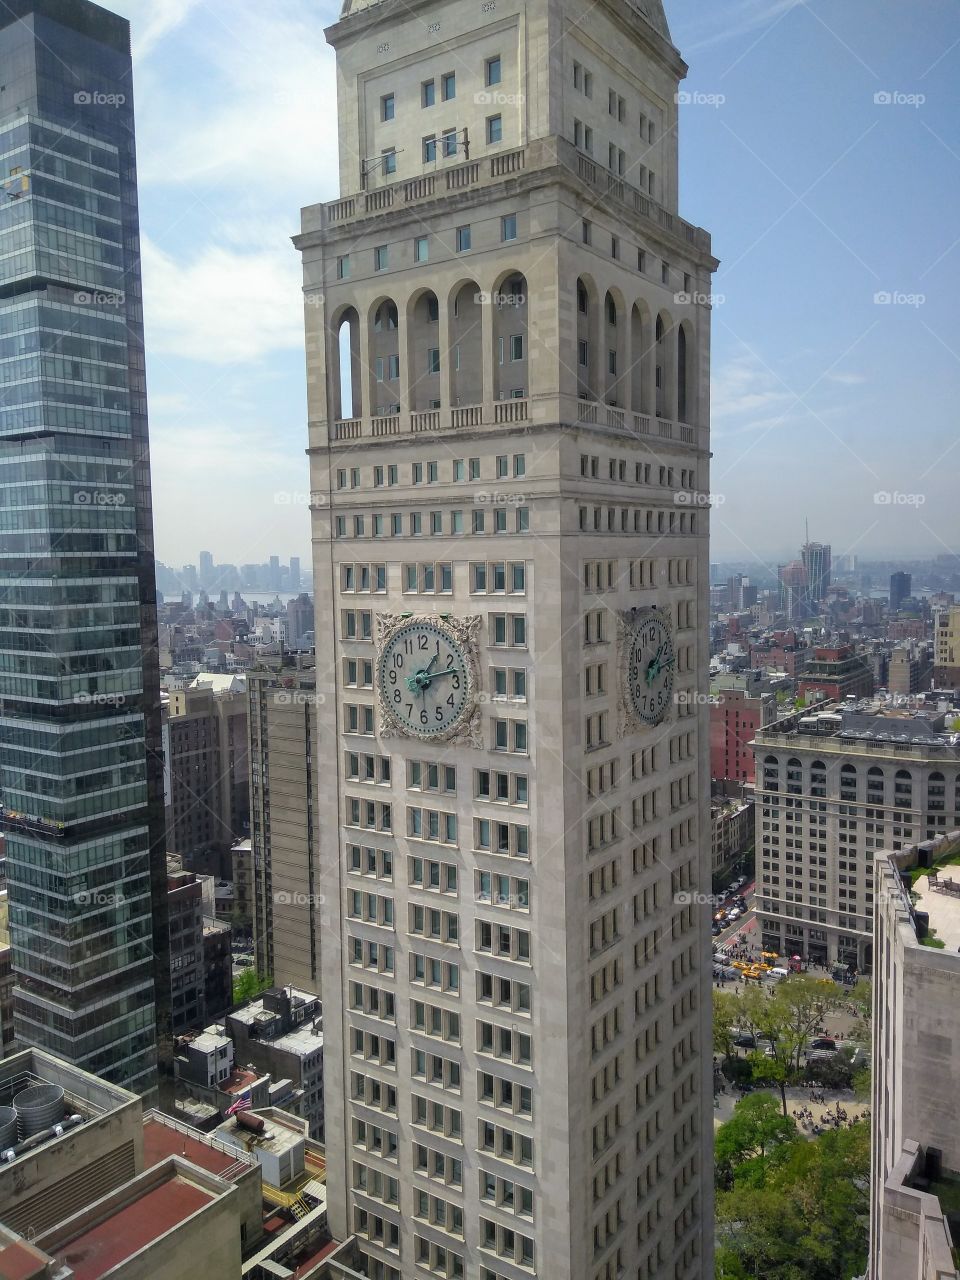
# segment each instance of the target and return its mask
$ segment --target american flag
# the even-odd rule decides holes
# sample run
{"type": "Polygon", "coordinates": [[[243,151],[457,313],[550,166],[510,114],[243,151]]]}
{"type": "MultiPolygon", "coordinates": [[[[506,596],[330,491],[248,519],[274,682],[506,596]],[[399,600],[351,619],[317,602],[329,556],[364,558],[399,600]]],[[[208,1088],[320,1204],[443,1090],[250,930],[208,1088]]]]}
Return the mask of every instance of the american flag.
{"type": "Polygon", "coordinates": [[[229,1117],[243,1111],[251,1108],[251,1100],[248,1093],[239,1097],[225,1112],[225,1117],[229,1117]]]}

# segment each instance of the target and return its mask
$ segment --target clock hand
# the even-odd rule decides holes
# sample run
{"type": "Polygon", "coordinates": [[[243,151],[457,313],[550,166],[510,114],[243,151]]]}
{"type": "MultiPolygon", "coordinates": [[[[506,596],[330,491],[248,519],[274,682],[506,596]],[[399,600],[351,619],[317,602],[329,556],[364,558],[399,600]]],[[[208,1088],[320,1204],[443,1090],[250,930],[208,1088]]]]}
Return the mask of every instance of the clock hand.
{"type": "Polygon", "coordinates": [[[430,681],[448,676],[461,674],[456,669],[452,668],[436,672],[430,674],[430,681]]]}

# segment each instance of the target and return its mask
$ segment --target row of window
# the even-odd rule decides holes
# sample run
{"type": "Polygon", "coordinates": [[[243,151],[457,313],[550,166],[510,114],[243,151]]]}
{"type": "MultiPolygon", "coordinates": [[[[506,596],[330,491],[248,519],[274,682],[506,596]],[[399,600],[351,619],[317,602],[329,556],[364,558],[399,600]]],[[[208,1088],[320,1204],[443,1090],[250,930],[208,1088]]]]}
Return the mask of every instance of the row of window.
{"type": "MultiPolygon", "coordinates": [[[[388,514],[374,513],[369,517],[369,535],[367,517],[361,513],[350,517],[338,514],[334,519],[334,535],[337,539],[371,537],[375,538],[432,535],[461,535],[468,532],[463,510],[448,511],[447,528],[445,532],[442,510],[424,513],[419,511],[408,513],[405,527],[403,513],[388,514]]],[[[512,512],[504,505],[490,508],[480,506],[469,513],[469,531],[473,534],[527,533],[530,529],[530,512],[528,506],[512,506],[512,512]]]]}
{"type": "MultiPolygon", "coordinates": [[[[518,237],[518,215],[514,212],[499,217],[499,239],[501,243],[515,241],[518,237]]],[[[457,228],[455,237],[456,253],[468,252],[472,247],[472,234],[470,225],[464,225],[457,228]]],[[[348,280],[352,273],[352,256],[348,253],[337,256],[336,276],[338,280],[348,280]]],[[[375,246],[373,263],[374,271],[386,270],[389,265],[389,245],[375,246]]],[[[429,256],[428,236],[421,236],[414,239],[414,262],[426,262],[429,256]]],[[[440,141],[441,147],[451,146],[454,150],[448,151],[444,150],[444,154],[454,154],[457,146],[456,134],[451,134],[449,143],[445,134],[440,141]]],[[[424,139],[424,148],[430,142],[435,149],[436,139],[424,139]]],[[[395,157],[391,168],[383,170],[388,173],[395,172],[395,157]]],[[[394,154],[388,152],[383,154],[386,160],[394,154]]]]}
{"type": "MultiPolygon", "coordinates": [[[[494,472],[497,479],[522,477],[526,474],[525,454],[495,455],[494,472]]],[[[450,478],[454,483],[481,479],[481,458],[453,459],[450,464],[450,478]]],[[[410,464],[410,483],[414,485],[436,483],[440,481],[440,464],[437,460],[410,464]]],[[[398,464],[374,466],[372,474],[373,487],[395,486],[400,483],[398,464]]],[[[337,490],[361,488],[362,469],[358,467],[336,469],[335,485],[337,490]]]]}

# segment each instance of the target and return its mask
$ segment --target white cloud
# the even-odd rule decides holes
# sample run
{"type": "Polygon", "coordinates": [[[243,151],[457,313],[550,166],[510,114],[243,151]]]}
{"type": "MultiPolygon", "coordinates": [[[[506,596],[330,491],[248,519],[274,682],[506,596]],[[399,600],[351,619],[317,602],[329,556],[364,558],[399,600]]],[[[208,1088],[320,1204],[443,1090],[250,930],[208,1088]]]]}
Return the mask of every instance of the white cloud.
{"type": "Polygon", "coordinates": [[[687,55],[705,48],[745,36],[762,27],[773,24],[793,9],[804,6],[807,0],[742,0],[733,6],[703,6],[699,21],[688,29],[683,38],[682,42],[687,55]]]}
{"type": "Polygon", "coordinates": [[[842,385],[852,386],[861,385],[869,381],[865,375],[852,372],[831,372],[826,374],[827,380],[842,385]]]}
{"type": "Polygon", "coordinates": [[[217,244],[205,246],[195,253],[169,254],[145,237],[142,248],[145,326],[149,352],[222,365],[255,360],[275,351],[300,348],[303,343],[302,285],[299,259],[291,244],[278,232],[257,246],[245,251],[217,244]]]}
{"type": "Polygon", "coordinates": [[[160,83],[154,76],[147,83],[146,112],[140,113],[140,182],[221,190],[224,185],[242,188],[262,205],[282,204],[295,212],[297,205],[335,196],[338,177],[334,55],[323,39],[323,22],[336,16],[305,0],[272,0],[269,6],[209,0],[190,24],[188,56],[202,66],[202,73],[160,83]]]}

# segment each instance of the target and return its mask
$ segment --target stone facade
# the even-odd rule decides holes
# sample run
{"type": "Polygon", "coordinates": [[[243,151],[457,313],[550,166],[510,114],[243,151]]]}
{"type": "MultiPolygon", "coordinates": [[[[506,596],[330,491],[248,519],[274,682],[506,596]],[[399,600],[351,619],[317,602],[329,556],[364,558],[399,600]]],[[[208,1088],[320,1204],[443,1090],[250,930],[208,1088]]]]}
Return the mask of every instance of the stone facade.
{"type": "Polygon", "coordinates": [[[689,904],[710,882],[709,760],[705,705],[708,613],[710,237],[677,217],[676,95],[685,67],[669,40],[660,4],[595,6],[588,27],[561,4],[435,0],[413,12],[390,1],[348,8],[328,34],[338,57],[341,199],[302,212],[317,639],[317,828],[341,836],[320,849],[329,1223],[338,1240],[355,1231],[372,1276],[406,1280],[424,1273],[498,1280],[533,1274],[557,1280],[712,1276],[710,974],[705,912],[689,904]],[[396,729],[378,640],[384,615],[406,615],[459,649],[470,713],[436,738],[396,729]],[[675,654],[662,723],[640,727],[625,679],[638,617],[655,618],[650,631],[670,637],[643,668],[659,681],[667,643],[675,654]]]}

